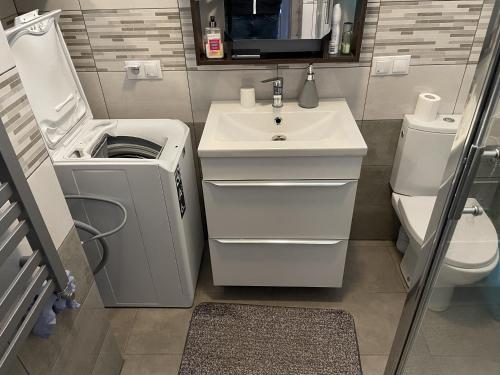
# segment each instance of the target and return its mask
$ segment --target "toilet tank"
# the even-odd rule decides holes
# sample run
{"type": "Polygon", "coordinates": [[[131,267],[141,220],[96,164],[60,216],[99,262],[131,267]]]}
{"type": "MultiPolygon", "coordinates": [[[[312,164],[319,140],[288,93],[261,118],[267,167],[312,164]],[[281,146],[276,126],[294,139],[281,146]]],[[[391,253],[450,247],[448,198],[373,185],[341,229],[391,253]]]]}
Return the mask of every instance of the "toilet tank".
{"type": "Polygon", "coordinates": [[[431,196],[436,195],[441,183],[444,171],[455,135],[461,119],[459,115],[440,115],[435,121],[425,122],[418,119],[413,115],[405,115],[394,161],[390,183],[392,188],[395,193],[412,196],[431,196]]]}

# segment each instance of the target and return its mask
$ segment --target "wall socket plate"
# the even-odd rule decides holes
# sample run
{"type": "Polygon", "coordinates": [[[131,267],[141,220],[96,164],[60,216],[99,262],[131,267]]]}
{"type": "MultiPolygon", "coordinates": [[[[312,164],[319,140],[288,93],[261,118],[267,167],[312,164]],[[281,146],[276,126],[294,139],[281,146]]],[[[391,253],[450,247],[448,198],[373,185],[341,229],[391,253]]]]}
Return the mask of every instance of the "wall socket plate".
{"type": "Polygon", "coordinates": [[[143,61],[138,60],[126,61],[125,66],[128,80],[149,80],[162,79],[163,77],[161,68],[161,64],[160,60],[147,60],[143,61]]]}
{"type": "Polygon", "coordinates": [[[408,74],[411,59],[411,55],[399,55],[397,56],[382,56],[373,58],[371,73],[372,76],[402,75],[408,74]]]}

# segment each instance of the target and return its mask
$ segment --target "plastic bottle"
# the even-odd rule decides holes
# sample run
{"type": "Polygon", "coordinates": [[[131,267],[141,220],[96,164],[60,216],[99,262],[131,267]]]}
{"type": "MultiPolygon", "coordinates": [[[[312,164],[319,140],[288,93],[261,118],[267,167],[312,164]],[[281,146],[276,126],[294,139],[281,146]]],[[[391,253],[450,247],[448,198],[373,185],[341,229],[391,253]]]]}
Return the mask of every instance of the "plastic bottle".
{"type": "Polygon", "coordinates": [[[341,49],[341,54],[345,55],[349,55],[351,52],[351,46],[353,30],[353,23],[349,22],[344,23],[342,38],[341,49]]]}
{"type": "Polygon", "coordinates": [[[333,17],[332,24],[331,39],[329,45],[329,51],[328,51],[330,55],[337,55],[339,52],[340,41],[341,33],[340,29],[341,19],[341,6],[338,2],[333,9],[333,17]]]}
{"type": "Polygon", "coordinates": [[[207,58],[221,58],[224,56],[223,47],[223,43],[221,31],[219,27],[218,28],[214,16],[211,16],[210,19],[209,26],[205,28],[205,35],[204,39],[205,49],[205,53],[207,58]]]}

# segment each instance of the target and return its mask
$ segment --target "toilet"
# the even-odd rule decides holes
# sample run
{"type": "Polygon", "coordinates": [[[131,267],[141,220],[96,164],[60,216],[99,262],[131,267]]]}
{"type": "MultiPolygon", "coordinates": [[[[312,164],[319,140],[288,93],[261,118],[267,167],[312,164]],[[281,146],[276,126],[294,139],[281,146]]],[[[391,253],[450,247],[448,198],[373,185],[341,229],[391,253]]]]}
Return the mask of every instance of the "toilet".
{"type": "MultiPolygon", "coordinates": [[[[454,115],[438,116],[435,121],[429,122],[421,121],[413,115],[405,115],[395,157],[390,183],[393,190],[392,197],[392,205],[400,220],[401,227],[397,243],[398,250],[404,253],[400,267],[407,286],[412,287],[414,273],[421,253],[421,249],[451,148],[461,117],[454,115]]],[[[455,286],[462,286],[475,283],[489,275],[498,264],[498,240],[495,228],[488,215],[484,212],[477,216],[470,214],[463,215],[458,222],[452,238],[428,307],[435,311],[444,311],[449,307],[455,286]]],[[[472,198],[468,198],[466,207],[476,206],[481,208],[480,203],[472,198]]]]}

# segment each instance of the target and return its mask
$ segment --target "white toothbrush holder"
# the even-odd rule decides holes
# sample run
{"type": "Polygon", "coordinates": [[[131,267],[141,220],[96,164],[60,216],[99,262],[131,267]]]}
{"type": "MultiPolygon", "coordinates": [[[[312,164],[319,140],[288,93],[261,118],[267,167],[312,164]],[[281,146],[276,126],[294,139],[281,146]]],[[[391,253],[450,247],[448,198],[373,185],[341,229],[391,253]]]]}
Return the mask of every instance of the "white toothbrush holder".
{"type": "Polygon", "coordinates": [[[247,108],[251,108],[255,106],[255,89],[253,88],[241,88],[240,91],[240,103],[242,107],[247,108]]]}

